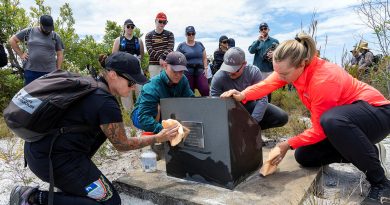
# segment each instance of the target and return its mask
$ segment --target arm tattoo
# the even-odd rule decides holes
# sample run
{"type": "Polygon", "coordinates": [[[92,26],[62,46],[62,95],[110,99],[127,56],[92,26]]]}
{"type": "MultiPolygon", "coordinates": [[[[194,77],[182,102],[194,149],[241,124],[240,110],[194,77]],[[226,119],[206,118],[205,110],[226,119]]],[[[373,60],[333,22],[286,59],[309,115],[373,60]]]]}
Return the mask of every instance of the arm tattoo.
{"type": "Polygon", "coordinates": [[[156,140],[155,141],[156,136],[155,135],[151,136],[139,137],[132,137],[128,138],[126,135],[125,129],[122,121],[121,123],[112,123],[100,125],[100,127],[106,136],[113,145],[118,151],[125,151],[137,149],[153,144],[156,140]]]}

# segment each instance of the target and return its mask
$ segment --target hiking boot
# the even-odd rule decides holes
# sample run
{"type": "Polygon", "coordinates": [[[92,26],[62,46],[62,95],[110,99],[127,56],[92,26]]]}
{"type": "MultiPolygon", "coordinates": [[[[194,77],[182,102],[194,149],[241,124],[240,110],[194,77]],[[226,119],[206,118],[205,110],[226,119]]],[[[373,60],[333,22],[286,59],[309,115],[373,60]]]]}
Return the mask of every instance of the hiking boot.
{"type": "Polygon", "coordinates": [[[386,182],[380,184],[372,185],[368,194],[364,200],[362,201],[361,205],[379,205],[377,204],[384,205],[390,205],[390,180],[389,182],[386,178],[386,182]]]}
{"type": "Polygon", "coordinates": [[[28,201],[29,196],[33,193],[37,191],[38,191],[38,187],[20,186],[15,186],[11,192],[10,197],[10,205],[30,205],[28,201]]]}
{"type": "Polygon", "coordinates": [[[386,178],[388,175],[388,171],[385,165],[386,159],[386,150],[382,142],[380,142],[374,145],[377,147],[379,159],[380,161],[380,163],[384,171],[386,178]]]}

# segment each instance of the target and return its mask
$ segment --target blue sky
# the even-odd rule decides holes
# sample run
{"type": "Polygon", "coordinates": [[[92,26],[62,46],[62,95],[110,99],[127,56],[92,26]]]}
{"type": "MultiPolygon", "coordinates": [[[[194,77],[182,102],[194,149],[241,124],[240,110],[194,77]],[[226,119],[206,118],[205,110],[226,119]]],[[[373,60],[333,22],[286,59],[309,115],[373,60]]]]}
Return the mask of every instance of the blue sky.
{"type": "MultiPolygon", "coordinates": [[[[257,1],[239,0],[159,0],[140,0],[136,1],[122,0],[82,0],[46,0],[45,5],[52,7],[52,16],[58,19],[60,6],[68,2],[73,10],[76,23],[76,31],[80,36],[93,35],[98,42],[103,37],[106,20],[116,21],[121,26],[126,19],[130,18],[145,34],[154,28],[154,19],[157,13],[161,11],[166,12],[169,22],[166,28],[175,34],[175,46],[184,41],[184,30],[186,26],[191,25],[195,27],[197,32],[196,40],[200,41],[205,45],[207,54],[211,56],[218,45],[218,36],[225,35],[236,39],[236,45],[246,51],[248,47],[258,36],[258,27],[261,22],[267,22],[271,29],[270,34],[281,42],[293,38],[302,28],[307,31],[314,12],[318,21],[317,46],[325,56],[332,61],[340,64],[343,48],[350,50],[355,43],[359,41],[362,37],[369,42],[369,47],[375,48],[372,32],[362,23],[356,11],[361,1],[356,0],[329,0],[325,1],[279,0],[263,0],[257,1]]],[[[23,0],[20,5],[28,10],[36,2],[32,0],[23,0]]],[[[247,52],[246,57],[248,62],[252,64],[253,56],[247,52]]]]}

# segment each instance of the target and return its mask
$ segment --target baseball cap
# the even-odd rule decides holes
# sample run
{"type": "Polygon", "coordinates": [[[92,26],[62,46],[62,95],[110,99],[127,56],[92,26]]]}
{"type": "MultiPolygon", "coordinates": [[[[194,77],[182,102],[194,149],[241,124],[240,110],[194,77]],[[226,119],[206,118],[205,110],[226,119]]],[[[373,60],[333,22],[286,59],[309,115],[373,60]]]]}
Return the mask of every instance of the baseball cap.
{"type": "Polygon", "coordinates": [[[259,25],[259,29],[262,29],[260,28],[264,27],[268,28],[268,24],[264,22],[259,25]]]}
{"type": "Polygon", "coordinates": [[[40,23],[44,30],[48,32],[50,32],[54,30],[54,25],[52,17],[49,15],[42,15],[40,18],[40,23]]]}
{"type": "Polygon", "coordinates": [[[161,20],[167,20],[167,17],[165,13],[161,12],[157,14],[156,19],[161,20]]]}
{"type": "Polygon", "coordinates": [[[186,33],[196,33],[195,28],[192,26],[187,26],[185,30],[186,33]]]}
{"type": "Polygon", "coordinates": [[[224,35],[223,35],[219,38],[219,42],[222,42],[224,40],[228,40],[228,37],[224,35]]]}
{"type": "Polygon", "coordinates": [[[134,25],[133,21],[131,19],[127,19],[124,23],[124,25],[129,25],[127,24],[134,25]]]}
{"type": "Polygon", "coordinates": [[[224,55],[224,61],[220,68],[220,70],[221,70],[232,73],[236,72],[241,66],[244,61],[245,63],[245,54],[243,50],[238,47],[233,47],[229,49],[228,49],[224,55]]]}
{"type": "Polygon", "coordinates": [[[142,85],[148,82],[148,79],[141,73],[141,69],[140,64],[137,58],[134,56],[128,53],[119,51],[114,53],[107,57],[105,61],[105,69],[109,70],[113,70],[119,73],[128,80],[131,80],[136,82],[137,83],[142,85]]]}
{"type": "Polygon", "coordinates": [[[167,64],[169,64],[174,71],[187,71],[186,65],[187,67],[187,62],[186,58],[183,53],[176,51],[172,51],[174,52],[171,52],[167,55],[166,60],[167,64]]]}

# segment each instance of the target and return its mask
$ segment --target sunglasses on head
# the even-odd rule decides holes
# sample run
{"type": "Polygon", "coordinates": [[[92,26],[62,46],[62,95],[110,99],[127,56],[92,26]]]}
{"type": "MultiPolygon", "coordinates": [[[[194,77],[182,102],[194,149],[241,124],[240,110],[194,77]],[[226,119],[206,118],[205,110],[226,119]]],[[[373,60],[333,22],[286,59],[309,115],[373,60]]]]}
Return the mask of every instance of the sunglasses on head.
{"type": "Polygon", "coordinates": [[[260,28],[260,31],[267,30],[269,28],[267,27],[264,27],[260,28]]]}
{"type": "Polygon", "coordinates": [[[188,34],[187,32],[187,36],[195,36],[195,33],[193,33],[189,32],[188,34]]]}
{"type": "Polygon", "coordinates": [[[134,29],[135,27],[135,25],[128,24],[126,27],[127,29],[131,29],[129,28],[134,29]]]}
{"type": "Polygon", "coordinates": [[[136,82],[130,79],[123,74],[124,73],[117,72],[118,75],[123,78],[127,80],[128,82],[128,87],[131,87],[135,85],[136,83],[136,82]]]}
{"type": "Polygon", "coordinates": [[[158,20],[159,25],[160,24],[164,24],[165,25],[169,22],[166,20],[158,20]]]}

